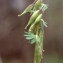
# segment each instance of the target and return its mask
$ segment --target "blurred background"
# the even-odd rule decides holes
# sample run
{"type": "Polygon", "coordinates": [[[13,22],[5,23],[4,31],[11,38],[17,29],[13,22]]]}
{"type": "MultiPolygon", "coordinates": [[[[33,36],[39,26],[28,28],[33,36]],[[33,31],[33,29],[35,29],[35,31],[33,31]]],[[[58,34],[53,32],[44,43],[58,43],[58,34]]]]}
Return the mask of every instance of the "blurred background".
{"type": "MultiPolygon", "coordinates": [[[[25,39],[24,35],[23,37],[25,31],[26,31],[24,28],[26,25],[29,19],[30,15],[28,13],[22,16],[23,17],[18,17],[18,13],[19,14],[30,4],[35,0],[0,0],[0,63],[33,63],[34,51],[34,45],[29,44],[29,42],[25,39]]],[[[43,16],[43,18],[47,23],[48,27],[43,30],[45,30],[44,39],[44,47],[45,53],[44,51],[43,56],[42,63],[63,63],[63,0],[45,0],[43,1],[44,3],[49,5],[48,8],[45,12],[43,16]]]]}

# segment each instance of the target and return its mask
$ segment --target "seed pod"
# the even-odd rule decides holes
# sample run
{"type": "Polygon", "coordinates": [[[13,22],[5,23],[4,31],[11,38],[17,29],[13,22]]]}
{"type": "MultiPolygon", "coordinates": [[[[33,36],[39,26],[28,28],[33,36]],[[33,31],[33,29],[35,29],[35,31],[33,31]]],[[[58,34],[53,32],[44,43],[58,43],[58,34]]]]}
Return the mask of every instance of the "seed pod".
{"type": "Polygon", "coordinates": [[[33,31],[35,27],[35,25],[41,21],[42,15],[41,13],[36,19],[34,23],[30,26],[29,31],[33,31]]]}
{"type": "Polygon", "coordinates": [[[28,12],[30,12],[34,5],[35,4],[31,4],[19,15],[17,16],[22,16],[24,14],[28,12]]]}
{"type": "Polygon", "coordinates": [[[36,10],[32,15],[30,18],[29,22],[28,23],[25,28],[26,29],[29,25],[33,23],[34,20],[35,22],[35,20],[39,14],[40,10],[36,10]]]}
{"type": "Polygon", "coordinates": [[[31,26],[30,25],[29,31],[33,31],[35,26],[34,22],[31,26]]]}
{"type": "Polygon", "coordinates": [[[41,13],[36,19],[34,23],[35,24],[41,21],[42,15],[41,13]]]}
{"type": "Polygon", "coordinates": [[[42,0],[37,0],[37,1],[34,6],[33,10],[37,10],[41,5],[42,4],[42,0]]]}

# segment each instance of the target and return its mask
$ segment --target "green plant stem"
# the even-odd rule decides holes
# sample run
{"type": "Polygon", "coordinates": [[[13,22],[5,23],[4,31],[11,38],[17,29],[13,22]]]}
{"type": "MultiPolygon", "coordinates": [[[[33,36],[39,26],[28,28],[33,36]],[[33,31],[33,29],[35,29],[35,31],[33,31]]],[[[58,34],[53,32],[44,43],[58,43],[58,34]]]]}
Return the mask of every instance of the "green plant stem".
{"type": "Polygon", "coordinates": [[[37,28],[36,33],[37,37],[38,35],[39,32],[40,41],[41,42],[35,42],[35,48],[34,59],[34,63],[41,63],[41,61],[43,57],[43,51],[42,53],[43,49],[43,45],[44,33],[44,28],[43,30],[44,26],[43,28],[43,22],[40,22],[40,28],[41,26],[40,33],[39,30],[39,26],[37,24],[36,30],[37,28]]]}
{"type": "Polygon", "coordinates": [[[39,35],[40,37],[40,41],[42,53],[42,59],[43,57],[43,44],[44,34],[44,30],[41,30],[39,35]]]}
{"type": "MultiPolygon", "coordinates": [[[[38,42],[36,41],[35,44],[35,49],[34,53],[35,51],[34,56],[34,63],[37,63],[38,60],[36,59],[40,58],[38,56],[39,51],[38,50],[38,42]]],[[[36,36],[36,38],[37,40],[38,32],[38,25],[36,28],[36,34],[35,32],[36,36]]]]}
{"type": "Polygon", "coordinates": [[[41,20],[40,24],[41,28],[40,34],[41,46],[43,52],[43,45],[44,33],[44,24],[41,20]]]}
{"type": "Polygon", "coordinates": [[[42,56],[43,44],[43,34],[44,34],[43,30],[40,29],[40,33],[39,30],[39,26],[37,26],[36,34],[38,37],[38,33],[39,31],[40,42],[35,42],[35,48],[34,59],[34,63],[41,63],[41,61],[43,54],[42,56]]]}

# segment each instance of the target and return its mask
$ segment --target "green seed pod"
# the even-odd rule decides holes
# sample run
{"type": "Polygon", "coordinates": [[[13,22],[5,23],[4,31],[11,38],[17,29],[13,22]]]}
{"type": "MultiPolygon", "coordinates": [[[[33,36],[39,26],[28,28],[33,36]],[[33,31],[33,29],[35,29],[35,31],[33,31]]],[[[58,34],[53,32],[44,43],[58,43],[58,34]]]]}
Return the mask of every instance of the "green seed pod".
{"type": "Polygon", "coordinates": [[[34,23],[35,24],[41,21],[42,15],[41,13],[36,19],[34,23]]]}
{"type": "Polygon", "coordinates": [[[17,16],[22,16],[24,14],[28,12],[30,12],[34,5],[35,4],[31,4],[19,15],[17,16]]]}
{"type": "Polygon", "coordinates": [[[37,1],[34,6],[33,10],[37,10],[41,5],[42,4],[42,0],[37,0],[37,1]]]}
{"type": "Polygon", "coordinates": [[[39,29],[39,23],[35,24],[32,24],[29,29],[29,31],[35,34],[36,34],[37,29],[39,29]]]}
{"type": "Polygon", "coordinates": [[[33,31],[35,27],[35,25],[41,21],[42,15],[41,13],[36,19],[34,23],[30,26],[29,31],[33,31]]]}
{"type": "Polygon", "coordinates": [[[32,15],[30,18],[29,22],[28,23],[25,28],[26,29],[29,25],[33,23],[39,14],[40,10],[36,10],[32,15]]]}
{"type": "Polygon", "coordinates": [[[35,24],[34,23],[30,26],[29,31],[33,31],[35,27],[35,24]]]}

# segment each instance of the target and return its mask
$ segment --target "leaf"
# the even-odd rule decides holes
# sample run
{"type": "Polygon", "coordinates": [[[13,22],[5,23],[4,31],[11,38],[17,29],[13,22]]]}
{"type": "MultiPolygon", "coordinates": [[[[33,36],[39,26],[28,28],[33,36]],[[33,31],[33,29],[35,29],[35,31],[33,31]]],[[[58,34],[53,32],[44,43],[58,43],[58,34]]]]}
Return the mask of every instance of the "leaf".
{"type": "Polygon", "coordinates": [[[30,35],[32,36],[28,36],[25,38],[29,40],[35,38],[35,36],[34,36],[30,35]]]}
{"type": "Polygon", "coordinates": [[[29,40],[36,38],[35,37],[35,35],[31,32],[24,32],[27,34],[23,36],[26,36],[26,39],[29,40]]]}
{"type": "Polygon", "coordinates": [[[48,27],[46,22],[42,19],[41,20],[42,24],[46,27],[48,27]]]}
{"type": "Polygon", "coordinates": [[[35,37],[35,35],[33,34],[27,34],[29,35],[25,35],[23,36],[30,37],[35,37]]]}
{"type": "Polygon", "coordinates": [[[43,3],[42,6],[42,11],[45,11],[48,7],[48,5],[43,3]]]}
{"type": "Polygon", "coordinates": [[[30,36],[28,35],[23,35],[26,36],[30,36]]]}
{"type": "Polygon", "coordinates": [[[25,32],[25,35],[23,36],[28,36],[33,35],[31,36],[35,35],[31,32],[25,32]]]}
{"type": "Polygon", "coordinates": [[[34,44],[36,42],[36,38],[35,38],[31,40],[30,44],[34,44]]]}
{"type": "Polygon", "coordinates": [[[48,27],[46,22],[43,23],[45,27],[48,27]]]}
{"type": "Polygon", "coordinates": [[[25,32],[25,34],[33,34],[30,32],[25,32]]]}
{"type": "Polygon", "coordinates": [[[23,36],[26,36],[27,41],[28,40],[30,40],[30,44],[32,44],[36,42],[40,42],[40,37],[38,35],[36,40],[36,35],[35,35],[31,32],[24,32],[27,33],[23,36]]]}

